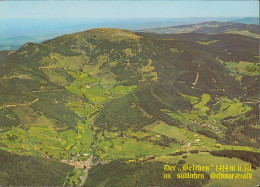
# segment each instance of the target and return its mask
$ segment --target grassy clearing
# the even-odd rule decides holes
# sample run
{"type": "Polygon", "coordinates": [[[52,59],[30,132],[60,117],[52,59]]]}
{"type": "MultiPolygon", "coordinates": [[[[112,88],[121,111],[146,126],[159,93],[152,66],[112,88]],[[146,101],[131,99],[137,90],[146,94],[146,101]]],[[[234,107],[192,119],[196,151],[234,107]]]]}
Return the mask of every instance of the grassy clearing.
{"type": "Polygon", "coordinates": [[[108,89],[108,91],[114,93],[112,94],[117,94],[124,95],[128,93],[137,87],[136,85],[126,86],[121,85],[108,89]]]}
{"type": "Polygon", "coordinates": [[[257,152],[259,151],[255,148],[250,147],[246,146],[226,145],[224,145],[217,143],[215,139],[210,138],[200,134],[183,129],[168,125],[163,122],[159,121],[145,127],[143,128],[166,136],[172,138],[176,139],[177,142],[182,144],[183,146],[178,149],[177,151],[189,151],[193,150],[204,151],[211,151],[227,149],[228,150],[241,150],[257,152]]]}
{"type": "Polygon", "coordinates": [[[242,103],[237,99],[232,100],[226,97],[216,98],[216,102],[213,104],[214,108],[207,106],[208,103],[211,99],[210,95],[204,94],[200,97],[190,96],[182,94],[184,97],[188,98],[193,105],[193,110],[189,112],[184,112],[178,111],[175,113],[165,109],[160,109],[173,118],[176,119],[185,125],[190,125],[194,130],[198,130],[203,127],[211,131],[216,133],[220,136],[224,136],[227,128],[219,122],[225,118],[230,116],[234,117],[245,113],[251,110],[251,107],[242,103]]]}
{"type": "Polygon", "coordinates": [[[53,67],[53,64],[57,63],[57,67],[65,69],[67,71],[69,70],[74,71],[78,71],[82,66],[87,59],[88,61],[88,57],[79,55],[77,56],[64,56],[60,54],[56,53],[51,53],[50,56],[50,58],[42,62],[43,63],[45,64],[47,60],[53,67]]]}
{"type": "MultiPolygon", "coordinates": [[[[181,95],[187,98],[191,101],[191,104],[198,104],[199,102],[199,98],[198,97],[186,95],[181,93],[181,95]]],[[[203,97],[207,96],[205,97],[208,97],[207,94],[203,97]]],[[[204,100],[205,100],[205,99],[204,98],[204,100]]]]}
{"type": "Polygon", "coordinates": [[[19,154],[26,154],[24,153],[31,155],[48,157],[59,158],[67,155],[68,156],[66,152],[64,151],[60,145],[60,140],[56,137],[56,133],[49,127],[47,126],[33,125],[26,131],[17,127],[13,128],[5,133],[1,133],[1,138],[0,142],[7,146],[0,148],[6,150],[10,150],[14,153],[19,154]],[[14,138],[9,138],[12,137],[14,138]]]}
{"type": "Polygon", "coordinates": [[[153,124],[145,127],[145,129],[150,130],[163,135],[176,139],[176,141],[182,144],[183,146],[178,149],[177,151],[188,151],[195,150],[204,151],[208,151],[212,149],[213,147],[213,150],[217,140],[209,138],[203,135],[198,134],[187,130],[178,128],[173,126],[170,126],[164,123],[159,123],[159,124],[156,122],[153,124]]]}
{"type": "Polygon", "coordinates": [[[100,104],[107,102],[109,102],[109,100],[111,100],[108,96],[104,94],[104,90],[99,86],[94,86],[90,88],[82,88],[81,90],[82,92],[88,100],[90,102],[97,105],[100,104]]]}
{"type": "Polygon", "coordinates": [[[78,124],[77,128],[77,132],[71,130],[65,131],[62,132],[58,135],[61,140],[61,147],[71,154],[71,153],[75,153],[84,154],[89,153],[90,144],[91,144],[93,137],[92,138],[91,121],[90,120],[83,123],[79,121],[78,124]]]}
{"type": "Polygon", "coordinates": [[[219,121],[224,118],[230,116],[237,116],[247,112],[251,110],[252,108],[249,106],[242,103],[237,99],[234,99],[233,101],[225,97],[222,97],[221,99],[220,97],[218,103],[219,101],[218,107],[219,105],[219,111],[216,113],[209,116],[208,118],[210,122],[217,121],[219,121]]]}
{"type": "Polygon", "coordinates": [[[90,129],[90,125],[88,125],[79,121],[78,124],[78,133],[72,130],[68,130],[60,132],[59,133],[53,130],[51,127],[39,125],[32,125],[28,130],[24,130],[20,128],[15,127],[8,131],[1,133],[0,139],[1,149],[5,150],[9,150],[14,153],[22,155],[25,154],[43,157],[49,157],[59,159],[70,158],[71,153],[77,153],[84,154],[89,152],[90,143],[92,142],[92,134],[90,129]]]}
{"type": "Polygon", "coordinates": [[[259,64],[250,62],[241,61],[239,62],[225,62],[226,65],[228,69],[230,69],[233,74],[249,75],[250,76],[258,75],[260,74],[259,71],[259,64]]]}
{"type": "Polygon", "coordinates": [[[141,37],[137,35],[130,31],[121,29],[117,29],[103,28],[96,28],[98,29],[93,29],[89,31],[88,30],[88,34],[93,35],[93,34],[97,36],[97,37],[101,39],[103,38],[107,40],[108,39],[110,39],[112,41],[131,40],[137,40],[141,37]]]}
{"type": "MultiPolygon", "coordinates": [[[[110,102],[113,98],[120,97],[130,92],[137,87],[135,86],[137,85],[126,86],[120,85],[113,87],[114,84],[108,85],[102,85],[100,79],[96,78],[95,77],[83,72],[79,72],[69,71],[70,75],[74,77],[75,81],[66,87],[67,90],[82,98],[87,99],[87,103],[93,105],[99,106],[100,107],[105,103],[110,102]]],[[[94,107],[96,106],[92,106],[90,107],[94,107]]],[[[78,107],[81,108],[83,107],[78,107]]]]}
{"type": "MultiPolygon", "coordinates": [[[[194,108],[199,110],[203,113],[209,110],[209,108],[205,106],[210,100],[211,99],[210,95],[206,94],[203,94],[200,100],[200,102],[198,102],[198,103],[194,105],[194,108]]],[[[190,101],[193,102],[193,99],[190,101]]]]}
{"type": "Polygon", "coordinates": [[[129,128],[127,131],[115,132],[103,131],[97,134],[97,138],[95,141],[95,145],[93,145],[97,147],[97,153],[102,159],[109,160],[117,158],[143,158],[147,156],[154,155],[159,156],[168,154],[173,152],[180,148],[180,144],[175,142],[169,139],[167,145],[162,143],[165,138],[161,135],[157,133],[148,130],[144,131],[133,131],[129,128]]]}
{"type": "Polygon", "coordinates": [[[165,123],[161,121],[157,121],[152,124],[144,127],[144,129],[153,131],[160,134],[176,139],[177,142],[181,142],[186,143],[190,142],[191,140],[182,134],[177,127],[170,126],[165,123]]]}
{"type": "Polygon", "coordinates": [[[215,43],[219,41],[220,40],[212,40],[214,41],[204,42],[200,41],[196,41],[198,44],[208,46],[213,43],[215,43]]]}
{"type": "Polygon", "coordinates": [[[234,30],[230,30],[225,33],[227,33],[238,34],[247,36],[255,38],[259,38],[259,35],[254,33],[252,33],[247,30],[242,31],[234,30]]]}
{"type": "Polygon", "coordinates": [[[170,51],[173,53],[180,53],[179,49],[177,48],[170,48],[170,51]]]}
{"type": "Polygon", "coordinates": [[[181,146],[178,144],[171,144],[171,147],[163,147],[158,145],[154,145],[153,143],[145,141],[135,141],[137,140],[130,138],[127,137],[123,138],[119,138],[113,139],[109,141],[104,141],[98,144],[98,146],[103,150],[99,152],[100,157],[109,160],[109,159],[122,158],[131,158],[140,157],[142,158],[146,156],[153,155],[159,156],[168,154],[173,152],[179,148],[181,146]]]}

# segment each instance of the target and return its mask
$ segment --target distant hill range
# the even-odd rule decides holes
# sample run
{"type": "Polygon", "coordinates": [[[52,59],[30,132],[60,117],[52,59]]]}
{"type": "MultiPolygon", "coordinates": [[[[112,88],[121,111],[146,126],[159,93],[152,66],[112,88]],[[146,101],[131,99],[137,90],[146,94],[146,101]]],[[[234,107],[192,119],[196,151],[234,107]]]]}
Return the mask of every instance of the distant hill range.
{"type": "Polygon", "coordinates": [[[248,24],[252,24],[259,25],[259,18],[255,17],[248,17],[246,18],[236,19],[231,22],[239,23],[248,24]]]}
{"type": "MultiPolygon", "coordinates": [[[[220,34],[229,33],[245,35],[250,37],[259,38],[259,25],[247,24],[239,23],[235,23],[235,19],[234,22],[223,22],[213,21],[196,24],[182,25],[177,26],[160,28],[153,29],[139,30],[142,32],[154,33],[159,34],[169,34],[188,33],[195,33],[216,34],[220,34]]],[[[243,21],[243,19],[240,20],[243,21]]]]}

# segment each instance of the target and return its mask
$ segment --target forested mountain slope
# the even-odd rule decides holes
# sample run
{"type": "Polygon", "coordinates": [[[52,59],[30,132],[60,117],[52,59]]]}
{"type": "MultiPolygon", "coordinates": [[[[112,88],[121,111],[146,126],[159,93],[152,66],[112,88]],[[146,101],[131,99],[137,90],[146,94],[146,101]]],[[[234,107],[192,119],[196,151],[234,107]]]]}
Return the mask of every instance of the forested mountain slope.
{"type": "MultiPolygon", "coordinates": [[[[211,151],[232,150],[244,150],[250,154],[258,151],[259,141],[258,134],[259,130],[258,93],[259,68],[258,62],[258,42],[256,38],[234,34],[217,34],[211,35],[194,33],[180,34],[165,34],[134,33],[126,30],[118,29],[99,28],[55,38],[40,44],[28,43],[16,51],[3,54],[0,65],[0,136],[0,149],[20,155],[29,155],[57,160],[74,166],[78,172],[68,175],[65,181],[65,185],[78,185],[85,182],[89,166],[95,163],[103,163],[121,158],[128,159],[142,159],[153,155],[158,162],[165,156],[173,162],[176,154],[188,153],[207,154],[211,151]]],[[[236,158],[242,165],[252,160],[241,161],[236,158]]],[[[146,168],[140,167],[137,171],[141,170],[146,172],[146,168]]],[[[210,181],[206,180],[200,183],[205,184],[210,181]]],[[[217,156],[207,155],[211,158],[217,156]]],[[[128,165],[122,167],[133,167],[128,165]]]]}

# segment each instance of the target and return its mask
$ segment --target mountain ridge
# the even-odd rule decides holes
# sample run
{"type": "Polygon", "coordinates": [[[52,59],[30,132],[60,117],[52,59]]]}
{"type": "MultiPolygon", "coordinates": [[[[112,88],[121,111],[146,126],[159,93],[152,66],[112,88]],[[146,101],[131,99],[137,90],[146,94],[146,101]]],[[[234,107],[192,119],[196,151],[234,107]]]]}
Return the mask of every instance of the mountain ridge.
{"type": "Polygon", "coordinates": [[[188,33],[194,33],[215,34],[221,34],[230,33],[244,35],[256,38],[259,38],[259,25],[249,24],[240,23],[234,22],[226,22],[212,21],[208,21],[210,22],[206,22],[195,24],[181,25],[169,27],[150,29],[136,31],[139,32],[144,32],[162,34],[169,34],[188,33]]]}

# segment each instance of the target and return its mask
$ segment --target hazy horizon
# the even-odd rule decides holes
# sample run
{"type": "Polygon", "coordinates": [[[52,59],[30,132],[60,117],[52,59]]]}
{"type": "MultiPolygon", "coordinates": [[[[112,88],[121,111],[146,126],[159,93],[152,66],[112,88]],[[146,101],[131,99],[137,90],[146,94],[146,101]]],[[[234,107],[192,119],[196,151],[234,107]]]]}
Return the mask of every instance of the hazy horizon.
{"type": "Polygon", "coordinates": [[[45,40],[65,34],[69,34],[99,27],[121,28],[131,30],[152,29],[150,28],[166,27],[187,24],[198,23],[208,21],[229,21],[233,19],[248,17],[258,17],[259,13],[258,5],[258,1],[168,1],[151,1],[147,0],[143,1],[117,1],[113,0],[107,1],[95,1],[90,1],[0,1],[0,50],[17,49],[23,44],[29,42],[34,42],[39,43],[45,40]]]}
{"type": "Polygon", "coordinates": [[[66,19],[58,18],[54,19],[50,18],[17,18],[8,18],[0,20],[0,50],[16,50],[24,44],[28,42],[40,43],[44,41],[61,35],[74,33],[83,31],[95,28],[103,27],[108,28],[118,28],[132,30],[132,31],[146,29],[174,26],[178,25],[199,23],[209,21],[229,21],[237,18],[220,18],[195,17],[191,18],[72,18],[66,19]]]}

